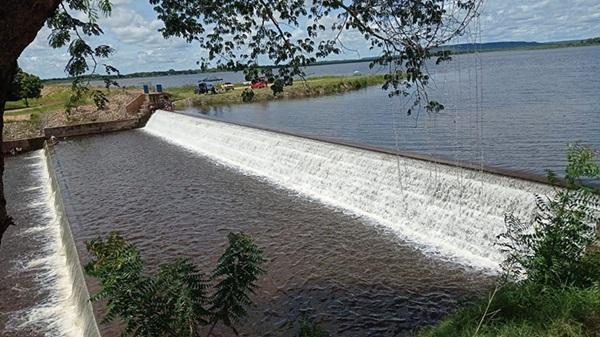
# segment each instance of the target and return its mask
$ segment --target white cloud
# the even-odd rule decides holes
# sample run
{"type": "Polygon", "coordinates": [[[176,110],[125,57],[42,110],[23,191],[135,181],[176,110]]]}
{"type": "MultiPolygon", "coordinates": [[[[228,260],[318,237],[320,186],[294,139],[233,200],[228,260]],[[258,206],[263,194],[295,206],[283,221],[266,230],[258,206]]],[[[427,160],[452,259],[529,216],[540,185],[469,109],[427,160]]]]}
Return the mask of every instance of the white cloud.
{"type": "MultiPolygon", "coordinates": [[[[485,9],[481,16],[481,40],[485,42],[514,40],[543,41],[585,38],[600,35],[600,0],[486,0],[485,9]]],[[[174,38],[165,40],[158,31],[163,25],[161,21],[157,20],[151,6],[145,1],[121,0],[113,0],[113,13],[111,17],[101,19],[101,24],[106,34],[100,38],[92,39],[93,43],[111,44],[117,51],[109,62],[124,72],[193,68],[203,51],[196,45],[174,38]]],[[[49,47],[47,39],[50,30],[44,28],[18,61],[25,70],[46,77],[65,77],[63,70],[68,58],[66,50],[54,50],[49,47]]],[[[370,55],[368,45],[357,32],[346,32],[340,37],[345,46],[343,58],[363,57],[370,55]]],[[[294,38],[304,37],[304,29],[293,29],[294,38]]],[[[325,19],[325,26],[329,28],[335,17],[325,19]]],[[[471,34],[480,33],[475,27],[471,27],[471,34]]]]}
{"type": "Polygon", "coordinates": [[[585,38],[600,34],[600,0],[572,0],[568,1],[560,0],[488,0],[481,18],[482,40],[487,41],[522,40],[543,42],[548,41],[585,38]]]}

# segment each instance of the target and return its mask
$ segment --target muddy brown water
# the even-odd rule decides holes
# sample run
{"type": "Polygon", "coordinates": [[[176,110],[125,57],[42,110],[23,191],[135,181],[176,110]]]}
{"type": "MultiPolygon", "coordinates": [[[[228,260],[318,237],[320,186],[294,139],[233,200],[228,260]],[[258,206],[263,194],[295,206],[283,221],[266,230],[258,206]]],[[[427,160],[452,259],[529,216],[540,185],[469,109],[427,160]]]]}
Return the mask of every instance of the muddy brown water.
{"type": "MultiPolygon", "coordinates": [[[[456,264],[426,255],[384,228],[272,185],[259,178],[245,175],[150,135],[142,130],[131,131],[68,141],[56,146],[53,157],[67,212],[79,250],[84,252],[84,241],[105,236],[112,231],[120,231],[140,248],[148,265],[154,266],[171,261],[180,256],[189,256],[205,270],[210,271],[225,247],[227,232],[242,231],[252,235],[265,252],[267,273],[260,278],[258,290],[248,318],[238,325],[243,336],[291,336],[294,332],[294,323],[303,315],[311,317],[335,336],[398,336],[436,322],[455,309],[459,303],[484,293],[490,285],[491,277],[456,264]]],[[[118,336],[118,326],[114,324],[100,326],[104,336],[118,336]]],[[[219,333],[224,336],[232,335],[228,330],[221,329],[219,333]]],[[[98,316],[102,316],[102,309],[97,305],[98,316]]],[[[91,279],[92,292],[96,287],[91,279]]]]}

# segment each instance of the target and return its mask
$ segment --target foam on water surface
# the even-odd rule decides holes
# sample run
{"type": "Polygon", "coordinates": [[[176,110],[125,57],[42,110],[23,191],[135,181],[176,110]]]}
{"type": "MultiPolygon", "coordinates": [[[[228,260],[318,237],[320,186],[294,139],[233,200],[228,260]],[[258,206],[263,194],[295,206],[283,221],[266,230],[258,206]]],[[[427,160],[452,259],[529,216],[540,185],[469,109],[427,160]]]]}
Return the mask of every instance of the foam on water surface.
{"type": "MultiPolygon", "coordinates": [[[[23,229],[12,239],[17,240],[22,236],[40,243],[39,247],[30,247],[32,252],[21,253],[16,261],[12,261],[12,269],[6,277],[22,273],[26,273],[32,275],[36,301],[33,305],[25,307],[13,312],[3,313],[8,316],[5,333],[26,334],[30,331],[42,336],[80,337],[85,336],[95,337],[99,336],[94,317],[85,314],[89,298],[85,284],[72,271],[80,268],[78,256],[73,254],[70,231],[60,208],[60,197],[54,186],[44,152],[41,151],[24,159],[33,163],[26,165],[36,179],[35,186],[22,187],[21,192],[34,193],[35,197],[25,205],[20,205],[16,211],[30,213],[30,217],[41,215],[42,219],[35,219],[38,225],[23,229]]],[[[13,287],[16,291],[32,291],[32,288],[19,289],[18,284],[13,287]]]]}
{"type": "Polygon", "coordinates": [[[523,218],[529,218],[534,208],[534,193],[549,193],[549,186],[499,175],[397,156],[363,149],[183,115],[157,111],[144,129],[149,133],[226,165],[234,167],[246,173],[262,177],[271,182],[327,204],[356,214],[391,229],[404,239],[414,242],[425,251],[473,266],[496,271],[503,258],[495,243],[496,237],[504,229],[504,216],[508,211],[523,218]]]}

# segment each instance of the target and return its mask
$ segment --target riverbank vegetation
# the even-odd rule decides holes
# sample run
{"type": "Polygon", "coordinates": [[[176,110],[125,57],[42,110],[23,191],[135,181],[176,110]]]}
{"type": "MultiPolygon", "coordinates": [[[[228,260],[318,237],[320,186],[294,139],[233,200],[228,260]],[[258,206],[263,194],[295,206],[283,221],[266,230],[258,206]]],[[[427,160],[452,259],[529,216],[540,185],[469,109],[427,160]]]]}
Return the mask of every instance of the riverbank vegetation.
{"type": "MultiPolygon", "coordinates": [[[[506,221],[506,232],[500,235],[498,243],[508,257],[503,265],[503,275],[489,298],[468,306],[443,321],[439,326],[427,329],[420,333],[419,337],[473,336],[534,337],[600,337],[600,247],[598,231],[600,224],[600,188],[587,186],[582,182],[600,180],[600,165],[597,160],[597,153],[580,146],[569,148],[566,175],[561,188],[556,189],[553,196],[537,198],[537,211],[532,223],[507,214],[506,221]]],[[[558,182],[554,175],[549,175],[551,181],[558,182]]]]}
{"type": "MultiPolygon", "coordinates": [[[[107,105],[104,110],[98,109],[93,100],[92,94],[93,90],[82,96],[76,107],[69,111],[66,107],[72,98],[72,86],[61,84],[47,84],[41,90],[39,98],[29,98],[27,104],[24,99],[7,102],[4,119],[5,125],[3,132],[4,140],[13,140],[40,137],[44,127],[51,127],[71,124],[124,119],[131,118],[125,111],[124,106],[137,95],[141,93],[140,88],[114,88],[110,90],[102,89],[108,100],[107,105]]],[[[305,81],[296,81],[293,85],[283,87],[283,93],[274,94],[273,90],[269,87],[252,90],[252,102],[264,102],[274,100],[303,98],[338,94],[371,86],[384,84],[385,80],[384,75],[361,75],[359,76],[329,76],[310,78],[305,81]]],[[[206,94],[198,95],[194,93],[195,86],[188,86],[169,88],[168,92],[177,103],[176,107],[180,109],[190,105],[231,105],[244,103],[243,95],[245,89],[249,86],[238,83],[233,90],[215,94],[206,94]]]]}
{"type": "MultiPolygon", "coordinates": [[[[357,76],[331,76],[315,77],[309,78],[305,81],[296,80],[291,86],[285,86],[282,93],[274,94],[273,90],[269,87],[251,90],[254,94],[251,102],[264,102],[285,99],[292,99],[332,95],[360,89],[375,85],[381,85],[386,82],[384,75],[359,75],[357,76]]],[[[172,95],[172,99],[176,102],[176,108],[181,109],[191,105],[231,105],[244,103],[242,93],[248,87],[240,84],[235,84],[236,89],[218,94],[206,94],[198,95],[194,94],[195,87],[191,86],[176,88],[169,88],[168,93],[172,95]]]]}
{"type": "Polygon", "coordinates": [[[43,128],[60,126],[72,124],[114,120],[132,118],[125,112],[125,105],[142,91],[138,89],[126,88],[108,90],[97,88],[104,91],[108,100],[107,104],[103,109],[99,109],[94,103],[91,91],[84,95],[70,111],[66,107],[72,96],[72,86],[68,85],[53,84],[44,86],[38,98],[30,98],[27,105],[24,99],[7,102],[4,118],[3,140],[10,140],[34,138],[42,135],[43,128]]]}

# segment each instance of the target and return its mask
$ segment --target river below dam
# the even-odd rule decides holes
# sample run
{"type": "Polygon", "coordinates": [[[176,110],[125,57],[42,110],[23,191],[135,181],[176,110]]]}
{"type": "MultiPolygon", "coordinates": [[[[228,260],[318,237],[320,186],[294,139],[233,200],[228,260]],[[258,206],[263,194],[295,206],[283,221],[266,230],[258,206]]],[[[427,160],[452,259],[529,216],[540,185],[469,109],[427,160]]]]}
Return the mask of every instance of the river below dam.
{"type": "MultiPolygon", "coordinates": [[[[491,278],[479,270],[428,255],[411,243],[401,239],[391,230],[339,209],[328,207],[288,189],[280,188],[258,177],[245,174],[154,136],[145,131],[127,132],[67,141],[56,146],[53,158],[76,243],[80,251],[84,250],[84,241],[105,236],[112,231],[120,231],[140,248],[146,261],[152,265],[174,260],[177,256],[189,256],[205,270],[211,270],[225,247],[227,232],[243,231],[253,236],[259,246],[265,250],[267,274],[262,277],[249,318],[241,323],[238,330],[245,336],[293,336],[292,324],[304,314],[316,319],[335,336],[396,336],[437,321],[463,301],[488,290],[491,278]]],[[[114,325],[100,327],[105,337],[118,336],[114,325]]]]}
{"type": "Polygon", "coordinates": [[[75,295],[74,287],[82,286],[74,282],[70,270],[67,252],[61,238],[62,232],[55,202],[55,194],[52,188],[45,157],[43,151],[36,151],[25,155],[13,158],[6,158],[5,191],[8,201],[8,213],[14,217],[16,226],[8,231],[2,241],[2,256],[0,263],[0,335],[4,337],[40,337],[44,336],[63,337],[85,337],[83,319],[74,300],[75,295]]]}

